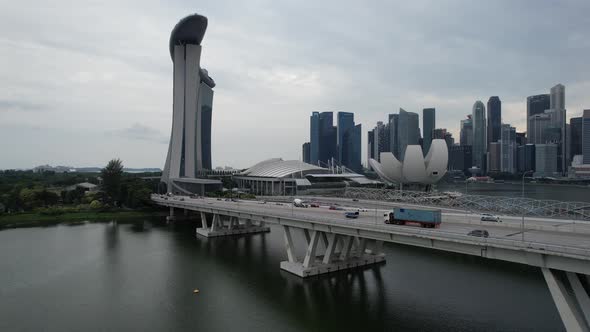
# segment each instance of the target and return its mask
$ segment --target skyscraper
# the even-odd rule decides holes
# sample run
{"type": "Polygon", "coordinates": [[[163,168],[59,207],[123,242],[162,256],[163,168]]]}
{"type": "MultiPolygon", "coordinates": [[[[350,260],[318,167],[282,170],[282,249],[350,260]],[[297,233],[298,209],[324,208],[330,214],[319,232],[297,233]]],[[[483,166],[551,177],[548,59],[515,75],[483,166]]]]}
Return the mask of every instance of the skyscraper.
{"type": "Polygon", "coordinates": [[[502,144],[500,146],[501,150],[501,171],[507,173],[516,173],[516,129],[508,124],[501,124],[501,134],[499,142],[502,144]]]}
{"type": "Polygon", "coordinates": [[[211,125],[214,82],[206,70],[200,67],[200,61],[202,48],[200,44],[204,36],[207,26],[207,18],[197,14],[193,14],[179,21],[172,31],[169,43],[169,49],[173,64],[173,116],[171,138],[161,181],[167,185],[166,191],[174,191],[173,185],[181,178],[195,178],[199,172],[205,169],[211,169],[211,125]]]}
{"type": "Polygon", "coordinates": [[[342,144],[344,147],[342,155],[342,159],[341,164],[352,170],[359,173],[362,169],[361,160],[361,139],[362,131],[361,124],[358,124],[346,131],[343,137],[342,144]]]}
{"type": "Polygon", "coordinates": [[[564,85],[560,84],[556,85],[550,89],[550,109],[565,109],[565,89],[564,85]]]}
{"type": "Polygon", "coordinates": [[[352,170],[357,171],[361,171],[361,125],[355,125],[353,113],[345,112],[338,112],[337,117],[337,136],[338,162],[342,165],[347,167],[352,170]]]}
{"type": "Polygon", "coordinates": [[[535,170],[534,177],[552,177],[556,175],[557,169],[557,144],[535,144],[535,170]]]}
{"type": "Polygon", "coordinates": [[[485,157],[487,140],[486,139],[486,130],[485,107],[483,103],[479,100],[474,103],[472,111],[473,129],[473,162],[475,166],[481,169],[484,174],[485,172],[485,162],[484,164],[485,157]]]}
{"type": "Polygon", "coordinates": [[[389,147],[389,151],[393,153],[395,157],[399,159],[399,151],[398,132],[399,114],[389,114],[389,142],[390,146],[389,147]]]}
{"type": "MultiPolygon", "coordinates": [[[[473,122],[471,116],[472,115],[468,115],[466,120],[461,120],[460,135],[460,145],[465,146],[472,146],[473,144],[473,122]]],[[[472,166],[471,164],[470,167],[472,166]]]]}
{"type": "Polygon", "coordinates": [[[489,152],[488,163],[487,167],[486,167],[489,173],[493,173],[500,172],[501,170],[501,163],[502,159],[501,152],[501,143],[499,142],[492,142],[489,146],[489,152]]]}
{"type": "Polygon", "coordinates": [[[487,105],[487,143],[496,142],[500,139],[500,134],[502,122],[501,121],[501,102],[498,96],[493,96],[488,99],[487,105]]]}
{"type": "Polygon", "coordinates": [[[333,126],[333,112],[323,112],[319,114],[320,141],[319,148],[319,161],[328,164],[332,162],[332,158],[337,159],[337,132],[336,127],[333,126]]]}
{"type": "Polygon", "coordinates": [[[430,148],[431,142],[433,138],[433,131],[436,127],[435,118],[435,108],[424,108],[423,111],[423,152],[425,156],[430,148]]]}
{"type": "Polygon", "coordinates": [[[320,141],[320,119],[319,112],[312,112],[312,114],[310,117],[310,156],[309,163],[316,165],[319,159],[320,141]]]}
{"type": "Polygon", "coordinates": [[[531,127],[530,118],[535,115],[539,114],[543,114],[546,109],[547,111],[550,107],[550,94],[541,94],[539,95],[535,95],[527,97],[527,132],[528,142],[535,144],[530,139],[531,127]]]}
{"type": "Polygon", "coordinates": [[[582,155],[582,144],[583,128],[582,130],[583,122],[583,117],[576,117],[570,119],[569,143],[570,149],[570,158],[569,162],[571,163],[575,155],[582,155]]]}
{"type": "Polygon", "coordinates": [[[583,114],[582,137],[582,148],[583,160],[583,164],[590,164],[590,109],[584,110],[583,114]]]}
{"type": "Polygon", "coordinates": [[[352,129],[355,125],[354,120],[354,114],[349,112],[337,112],[337,141],[338,157],[337,159],[340,164],[344,164],[343,158],[343,154],[347,147],[343,144],[344,136],[348,130],[352,129]]]}
{"type": "Polygon", "coordinates": [[[548,129],[551,124],[551,118],[550,114],[546,113],[540,113],[532,115],[528,120],[527,133],[527,142],[531,144],[545,144],[548,140],[548,129]]]}
{"type": "Polygon", "coordinates": [[[551,142],[552,142],[558,145],[557,168],[558,172],[565,173],[567,169],[566,165],[567,161],[566,137],[566,129],[567,125],[566,120],[565,97],[565,88],[562,84],[558,84],[550,89],[550,99],[551,125],[552,131],[557,134],[552,137],[551,142]]]}
{"type": "Polygon", "coordinates": [[[302,156],[303,162],[308,163],[310,163],[310,142],[305,142],[302,146],[302,156]]]}
{"type": "Polygon", "coordinates": [[[375,152],[374,147],[375,142],[374,137],[374,130],[370,130],[369,132],[368,130],[367,140],[368,144],[367,145],[367,166],[370,167],[368,163],[369,159],[373,159],[377,160],[377,159],[374,153],[375,152]]]}
{"type": "Polygon", "coordinates": [[[399,153],[399,160],[403,161],[406,148],[409,145],[417,145],[419,141],[420,137],[419,122],[419,118],[418,114],[411,112],[407,112],[400,108],[398,120],[398,133],[397,137],[399,153]]]}

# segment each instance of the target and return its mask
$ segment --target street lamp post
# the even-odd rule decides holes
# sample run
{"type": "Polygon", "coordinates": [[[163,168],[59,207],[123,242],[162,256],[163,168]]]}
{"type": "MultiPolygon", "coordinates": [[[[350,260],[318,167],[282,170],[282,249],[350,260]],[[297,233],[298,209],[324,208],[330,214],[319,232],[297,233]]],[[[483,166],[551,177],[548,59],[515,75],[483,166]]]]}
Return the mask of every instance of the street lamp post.
{"type": "Polygon", "coordinates": [[[524,234],[525,226],[524,228],[525,218],[524,199],[525,198],[524,189],[525,182],[524,181],[526,174],[534,172],[532,170],[528,170],[523,173],[522,180],[522,191],[521,196],[523,200],[523,201],[521,204],[521,205],[523,209],[522,213],[521,232],[521,239],[524,243],[524,234]]]}

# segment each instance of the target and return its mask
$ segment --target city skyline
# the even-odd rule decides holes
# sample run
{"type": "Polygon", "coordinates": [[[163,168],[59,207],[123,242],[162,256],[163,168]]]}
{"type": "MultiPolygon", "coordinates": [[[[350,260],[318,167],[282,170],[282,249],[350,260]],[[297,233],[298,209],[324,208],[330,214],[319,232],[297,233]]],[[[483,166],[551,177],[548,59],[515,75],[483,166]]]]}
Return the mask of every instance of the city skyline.
{"type": "Polygon", "coordinates": [[[21,4],[2,4],[3,32],[0,42],[6,51],[2,56],[3,63],[14,63],[0,71],[7,87],[0,96],[0,149],[5,153],[0,160],[0,168],[27,168],[43,164],[101,165],[114,156],[122,157],[130,167],[165,167],[161,156],[166,153],[171,117],[172,84],[169,54],[160,46],[166,43],[170,27],[188,12],[199,11],[215,22],[205,46],[203,66],[211,70],[220,85],[215,96],[212,135],[213,167],[228,165],[244,168],[266,158],[281,156],[287,159],[299,159],[308,124],[304,119],[315,109],[325,109],[355,113],[355,122],[365,124],[362,135],[362,159],[366,164],[367,129],[399,108],[418,113],[425,107],[436,107],[438,128],[445,128],[459,139],[459,122],[469,112],[474,101],[498,95],[502,101],[502,119],[522,132],[526,126],[526,96],[547,93],[547,88],[561,82],[567,87],[567,119],[582,116],[582,110],[590,107],[588,66],[583,57],[590,47],[583,42],[589,39],[583,15],[589,5],[584,3],[566,6],[545,3],[537,4],[534,11],[521,4],[446,4],[448,10],[442,15],[435,1],[419,9],[411,5],[374,4],[361,10],[350,6],[330,15],[335,4],[322,4],[310,13],[283,3],[267,6],[265,19],[254,19],[240,13],[261,10],[256,6],[226,11],[228,3],[204,3],[197,10],[177,2],[164,12],[144,2],[145,11],[132,23],[127,18],[136,14],[132,2],[94,8],[57,2],[54,7],[31,10],[23,18],[21,4]],[[506,25],[494,29],[478,26],[467,34],[461,26],[470,24],[482,10],[504,14],[506,25]],[[346,20],[354,11],[360,23],[378,30],[370,41],[346,27],[346,20]],[[542,34],[556,46],[548,51],[526,41],[525,34],[542,34]],[[541,23],[547,14],[570,23],[549,30],[541,23]],[[407,20],[411,13],[438,22],[435,28],[407,20]],[[87,19],[98,16],[110,17],[117,24],[84,24],[87,19]],[[119,34],[124,29],[141,29],[143,38],[119,34]],[[294,14],[311,28],[301,32],[299,22],[285,19],[294,14]],[[261,127],[260,118],[276,118],[278,125],[261,127]],[[359,47],[379,50],[375,55],[357,52],[359,47]],[[438,50],[436,57],[421,55],[434,47],[438,50]],[[493,46],[496,51],[493,57],[480,50],[493,46]],[[320,27],[314,25],[322,17],[328,24],[320,27]],[[263,146],[259,151],[249,151],[249,146],[263,146]],[[519,32],[523,24],[529,30],[519,32]],[[487,77],[484,82],[473,77],[487,77]]]}

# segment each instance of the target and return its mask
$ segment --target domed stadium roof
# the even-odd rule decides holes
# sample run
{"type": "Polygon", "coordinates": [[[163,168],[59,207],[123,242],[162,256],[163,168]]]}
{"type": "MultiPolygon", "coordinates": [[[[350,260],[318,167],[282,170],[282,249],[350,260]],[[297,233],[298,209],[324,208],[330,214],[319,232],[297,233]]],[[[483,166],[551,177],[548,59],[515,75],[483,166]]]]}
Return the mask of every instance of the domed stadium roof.
{"type": "Polygon", "coordinates": [[[310,164],[297,160],[284,160],[281,158],[273,158],[258,163],[241,173],[240,175],[243,175],[253,177],[267,177],[280,178],[289,176],[296,173],[302,173],[310,171],[314,171],[316,173],[329,172],[328,169],[310,164]]]}

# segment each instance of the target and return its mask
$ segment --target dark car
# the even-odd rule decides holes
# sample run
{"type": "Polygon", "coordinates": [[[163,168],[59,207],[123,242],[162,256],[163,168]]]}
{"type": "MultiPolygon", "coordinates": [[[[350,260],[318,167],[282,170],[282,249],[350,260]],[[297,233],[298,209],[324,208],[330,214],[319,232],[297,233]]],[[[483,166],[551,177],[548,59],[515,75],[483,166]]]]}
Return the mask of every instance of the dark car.
{"type": "Polygon", "coordinates": [[[478,229],[470,231],[467,235],[471,236],[480,237],[488,238],[489,236],[489,234],[487,230],[483,230],[478,229]]]}

